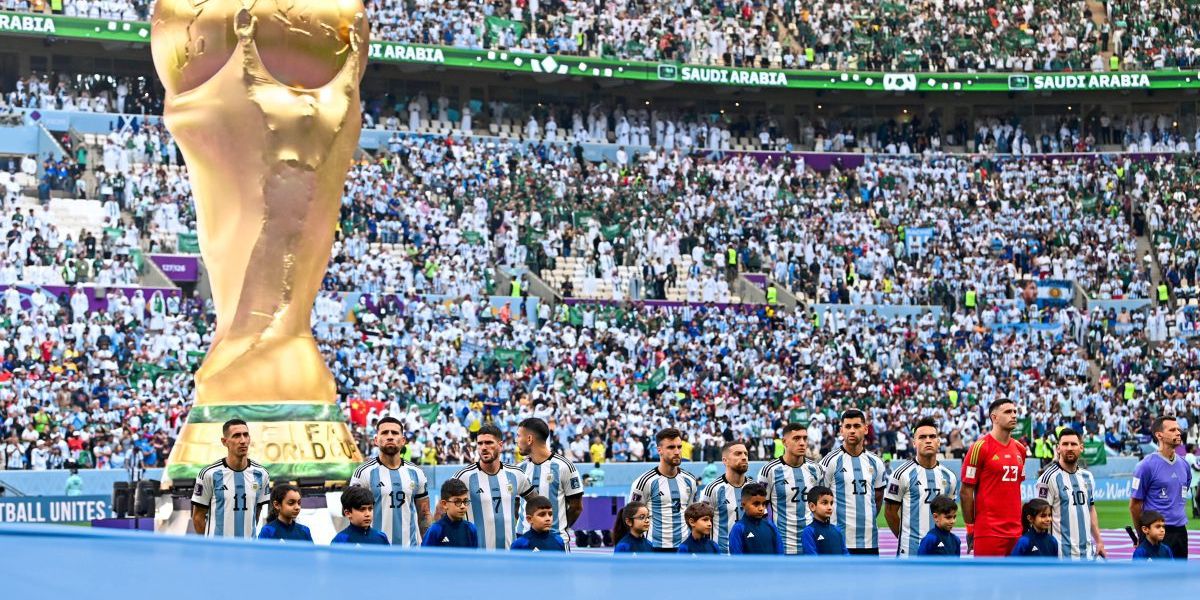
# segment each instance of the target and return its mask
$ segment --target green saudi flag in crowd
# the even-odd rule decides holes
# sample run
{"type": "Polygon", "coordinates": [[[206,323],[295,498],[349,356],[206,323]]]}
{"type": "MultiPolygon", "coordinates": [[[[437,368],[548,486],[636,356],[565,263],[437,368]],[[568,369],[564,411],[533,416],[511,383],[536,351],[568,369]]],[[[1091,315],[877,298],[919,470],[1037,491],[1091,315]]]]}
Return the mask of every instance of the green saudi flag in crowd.
{"type": "Polygon", "coordinates": [[[1082,457],[1088,466],[1104,465],[1107,461],[1107,452],[1103,442],[1097,441],[1089,441],[1084,443],[1084,448],[1082,457]]]}
{"type": "Polygon", "coordinates": [[[646,381],[636,384],[637,389],[640,391],[648,391],[659,388],[664,383],[667,374],[665,367],[660,367],[653,372],[646,381]]]}
{"type": "Polygon", "coordinates": [[[421,416],[427,423],[432,424],[437,420],[440,409],[440,405],[437,403],[429,403],[425,404],[417,404],[418,410],[421,416]]]}
{"type": "Polygon", "coordinates": [[[494,45],[499,39],[502,32],[511,28],[514,34],[514,39],[521,39],[525,30],[525,25],[519,21],[501,18],[492,16],[485,18],[484,27],[484,37],[494,45]]]}
{"type": "Polygon", "coordinates": [[[1021,439],[1031,435],[1032,430],[1031,427],[1031,417],[1025,417],[1018,420],[1016,429],[1012,432],[1012,438],[1021,439]]]}

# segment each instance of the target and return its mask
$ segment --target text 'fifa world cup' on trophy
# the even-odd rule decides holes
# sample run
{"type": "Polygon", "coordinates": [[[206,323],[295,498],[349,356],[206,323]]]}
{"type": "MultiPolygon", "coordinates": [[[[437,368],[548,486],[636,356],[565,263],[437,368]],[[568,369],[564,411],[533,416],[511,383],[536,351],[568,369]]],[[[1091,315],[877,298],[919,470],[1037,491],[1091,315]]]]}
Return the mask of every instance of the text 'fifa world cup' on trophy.
{"type": "Polygon", "coordinates": [[[336,400],[336,386],[311,333],[310,314],[329,260],[345,178],[357,148],[361,126],[359,84],[365,69],[369,34],[361,0],[157,0],[151,38],[155,67],[166,90],[165,122],[187,162],[195,198],[200,249],[210,279],[217,320],[210,350],[196,376],[196,401],[168,461],[167,480],[186,479],[226,454],[220,443],[222,422],[235,417],[249,422],[252,441],[251,458],[267,467],[275,480],[303,478],[347,479],[360,457],[336,400]]]}

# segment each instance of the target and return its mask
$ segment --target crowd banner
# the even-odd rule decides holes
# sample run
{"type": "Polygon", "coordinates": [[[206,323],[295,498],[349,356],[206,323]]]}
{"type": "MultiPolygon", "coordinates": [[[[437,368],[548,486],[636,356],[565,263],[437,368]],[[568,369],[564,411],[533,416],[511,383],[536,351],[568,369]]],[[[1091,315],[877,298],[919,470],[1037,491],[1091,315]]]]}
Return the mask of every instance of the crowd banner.
{"type": "Polygon", "coordinates": [[[200,260],[199,256],[193,255],[161,254],[151,254],[150,258],[172,282],[193,282],[199,280],[200,260]]]}
{"type": "Polygon", "coordinates": [[[1189,305],[1179,309],[1176,314],[1176,330],[1180,337],[1189,338],[1200,336],[1200,307],[1189,305]]]}
{"type": "Polygon", "coordinates": [[[1067,280],[1047,280],[1039,280],[1036,285],[1037,289],[1037,301],[1040,306],[1065,306],[1070,304],[1074,297],[1074,285],[1073,281],[1067,280]]]}
{"type": "Polygon", "coordinates": [[[925,253],[925,247],[932,239],[935,233],[933,228],[929,227],[911,227],[904,230],[905,237],[904,241],[907,254],[912,255],[925,253]]]}
{"type": "MultiPolygon", "coordinates": [[[[1090,91],[1200,89],[1200,71],[1169,69],[1139,72],[1118,71],[1099,73],[906,73],[736,68],[559,55],[550,55],[495,49],[481,49],[376,41],[369,45],[369,59],[374,62],[502,72],[522,72],[537,76],[563,76],[758,88],[925,93],[1090,91]]],[[[149,44],[150,23],[24,13],[0,12],[0,35],[12,35],[149,44]]],[[[508,29],[519,35],[524,23],[488,16],[485,35],[491,46],[508,29]]]]}

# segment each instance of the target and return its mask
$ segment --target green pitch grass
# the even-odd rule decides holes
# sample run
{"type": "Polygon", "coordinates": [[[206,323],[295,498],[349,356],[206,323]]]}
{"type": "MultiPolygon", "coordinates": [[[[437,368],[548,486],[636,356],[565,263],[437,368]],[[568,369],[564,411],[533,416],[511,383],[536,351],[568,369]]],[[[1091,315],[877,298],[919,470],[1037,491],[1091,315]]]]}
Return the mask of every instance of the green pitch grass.
{"type": "MultiPolygon", "coordinates": [[[[1122,529],[1127,525],[1131,524],[1128,501],[1123,500],[1097,501],[1096,507],[1101,529],[1122,529]]],[[[1190,507],[1187,513],[1189,517],[1188,530],[1200,530],[1200,519],[1191,519],[1190,507]]],[[[888,527],[881,511],[878,520],[878,525],[882,528],[888,527]]],[[[964,527],[961,511],[956,525],[964,527]]]]}

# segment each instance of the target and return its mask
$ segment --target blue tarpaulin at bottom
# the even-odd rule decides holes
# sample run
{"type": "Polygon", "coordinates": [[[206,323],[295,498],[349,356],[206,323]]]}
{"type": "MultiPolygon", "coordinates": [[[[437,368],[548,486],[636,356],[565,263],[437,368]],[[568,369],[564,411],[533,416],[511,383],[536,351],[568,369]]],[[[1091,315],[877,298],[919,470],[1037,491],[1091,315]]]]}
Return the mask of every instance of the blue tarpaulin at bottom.
{"type": "Polygon", "coordinates": [[[1050,561],[976,560],[946,561],[845,558],[726,557],[565,555],[289,545],[235,540],[219,540],[41,525],[0,526],[0,597],[8,599],[50,598],[125,599],[132,597],[184,599],[216,597],[301,600],[351,597],[446,598],[482,594],[492,597],[619,598],[790,598],[794,597],[867,598],[922,597],[969,600],[1060,597],[1081,598],[1135,598],[1154,590],[1185,599],[1200,591],[1200,569],[1182,562],[1084,564],[1050,561]]]}

